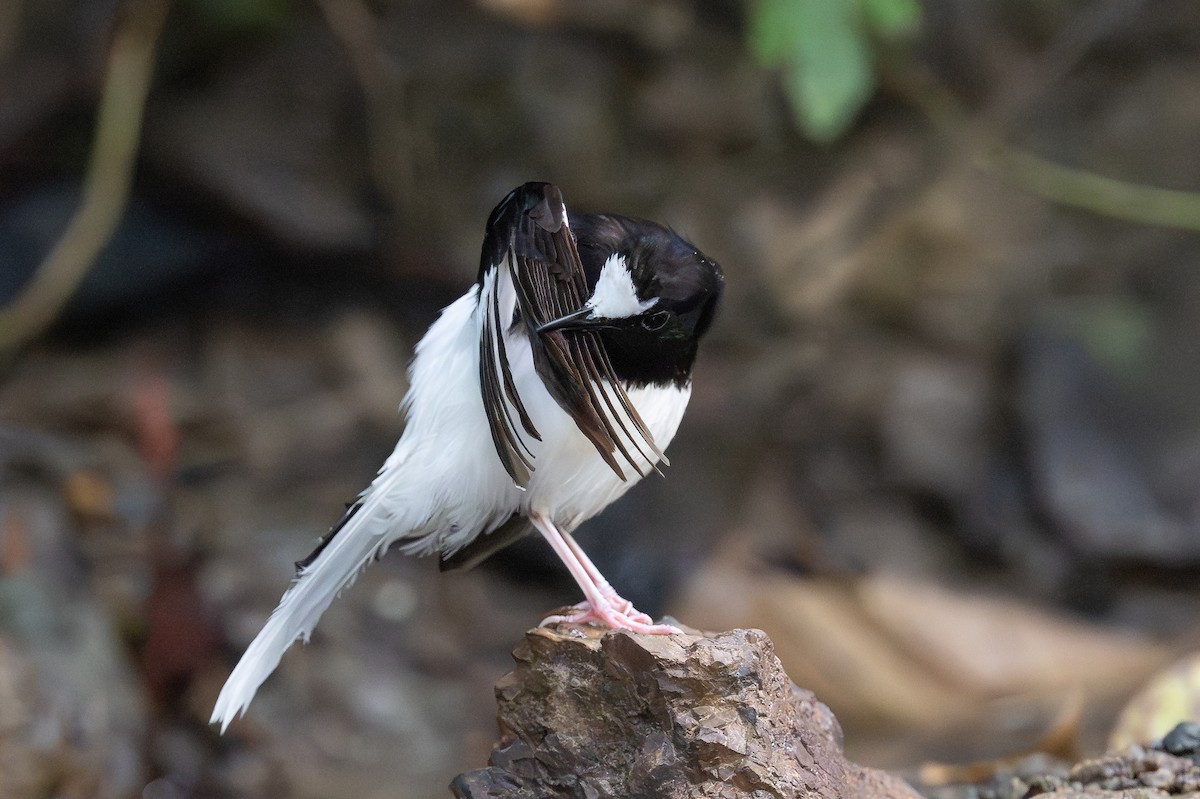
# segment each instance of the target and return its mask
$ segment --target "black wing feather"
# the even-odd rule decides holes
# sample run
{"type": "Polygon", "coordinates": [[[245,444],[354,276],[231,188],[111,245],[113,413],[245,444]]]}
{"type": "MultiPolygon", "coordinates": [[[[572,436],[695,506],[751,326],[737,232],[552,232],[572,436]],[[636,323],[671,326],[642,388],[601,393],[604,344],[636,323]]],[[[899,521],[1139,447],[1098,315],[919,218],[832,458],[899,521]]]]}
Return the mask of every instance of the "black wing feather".
{"type": "Polygon", "coordinates": [[[362,505],[361,499],[354,502],[348,504],[343,514],[339,519],[319,540],[313,551],[305,558],[294,563],[297,575],[298,576],[318,558],[341,530],[359,510],[362,505]]]}
{"type": "MultiPolygon", "coordinates": [[[[546,388],[620,478],[626,479],[621,460],[642,475],[642,466],[625,445],[625,438],[634,443],[634,450],[652,463],[665,459],[615,373],[597,334],[587,331],[551,331],[539,334],[538,327],[582,308],[588,294],[587,279],[567,217],[560,191],[550,183],[529,183],[513,191],[492,213],[484,245],[479,280],[481,291],[488,271],[507,269],[516,292],[517,316],[524,323],[531,346],[536,371],[546,388]]],[[[501,461],[516,484],[525,487],[533,467],[531,455],[511,416],[514,408],[524,431],[541,440],[517,393],[505,356],[497,289],[492,292],[481,339],[481,388],[493,441],[501,461]]]]}

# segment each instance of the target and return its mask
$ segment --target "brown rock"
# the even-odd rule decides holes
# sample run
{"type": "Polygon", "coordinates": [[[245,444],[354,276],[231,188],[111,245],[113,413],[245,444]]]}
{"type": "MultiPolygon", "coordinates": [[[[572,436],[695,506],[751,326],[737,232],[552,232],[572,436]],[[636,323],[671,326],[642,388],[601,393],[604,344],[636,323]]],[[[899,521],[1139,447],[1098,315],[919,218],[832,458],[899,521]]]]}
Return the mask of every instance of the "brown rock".
{"type": "Polygon", "coordinates": [[[774,653],[770,639],[762,631],[740,629],[724,633],[645,636],[572,625],[530,630],[513,654],[519,666],[495,685],[501,734],[488,767],[458,775],[450,787],[458,799],[515,799],[519,797],[690,797],[880,797],[912,799],[917,795],[902,781],[846,761],[842,751],[840,726],[828,708],[791,682],[774,653]]]}

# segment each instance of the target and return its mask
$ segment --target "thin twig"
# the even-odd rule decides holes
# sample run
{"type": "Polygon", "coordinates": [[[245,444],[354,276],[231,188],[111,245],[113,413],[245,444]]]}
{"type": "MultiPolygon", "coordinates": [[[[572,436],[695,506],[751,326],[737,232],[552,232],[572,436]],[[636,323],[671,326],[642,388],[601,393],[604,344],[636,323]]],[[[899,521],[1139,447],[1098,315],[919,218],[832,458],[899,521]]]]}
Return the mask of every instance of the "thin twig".
{"type": "Polygon", "coordinates": [[[1104,0],[1080,6],[1047,46],[1022,67],[1007,67],[1006,72],[1007,80],[998,87],[993,97],[977,116],[991,131],[1007,130],[1018,116],[1026,113],[1054,87],[1060,85],[1094,48],[1112,36],[1129,29],[1131,23],[1146,6],[1149,0],[1104,0]]]}
{"type": "Polygon", "coordinates": [[[144,109],[155,62],[155,47],[167,15],[170,0],[136,0],[125,5],[111,47],[97,115],[96,130],[79,208],[22,293],[8,306],[0,310],[0,354],[9,354],[44,331],[57,317],[116,228],[126,206],[139,146],[144,109]]]}
{"type": "Polygon", "coordinates": [[[376,187],[387,199],[393,210],[410,218],[436,199],[418,190],[416,174],[420,143],[414,129],[408,123],[405,110],[407,71],[387,52],[380,34],[381,22],[364,0],[317,0],[317,4],[332,32],[347,52],[350,65],[364,95],[367,124],[367,146],[372,176],[376,187]]]}

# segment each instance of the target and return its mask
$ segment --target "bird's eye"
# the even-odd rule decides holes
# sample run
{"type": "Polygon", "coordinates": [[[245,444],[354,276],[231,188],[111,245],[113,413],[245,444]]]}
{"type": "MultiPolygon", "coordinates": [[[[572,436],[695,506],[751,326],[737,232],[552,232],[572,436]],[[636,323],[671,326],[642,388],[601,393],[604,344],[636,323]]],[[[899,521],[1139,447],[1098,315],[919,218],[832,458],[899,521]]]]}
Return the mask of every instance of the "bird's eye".
{"type": "Polygon", "coordinates": [[[642,325],[644,329],[651,331],[661,330],[670,321],[670,312],[666,311],[660,311],[650,315],[643,320],[642,325]]]}

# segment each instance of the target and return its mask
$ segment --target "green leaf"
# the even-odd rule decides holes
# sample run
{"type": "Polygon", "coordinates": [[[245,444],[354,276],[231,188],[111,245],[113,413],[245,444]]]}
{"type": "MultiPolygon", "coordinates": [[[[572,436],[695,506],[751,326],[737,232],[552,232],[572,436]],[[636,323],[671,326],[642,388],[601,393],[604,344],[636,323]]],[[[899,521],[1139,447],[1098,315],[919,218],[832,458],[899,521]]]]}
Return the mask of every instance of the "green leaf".
{"type": "Polygon", "coordinates": [[[867,24],[879,35],[885,38],[898,38],[914,33],[921,23],[921,8],[917,0],[860,0],[867,24]]]}
{"type": "Polygon", "coordinates": [[[801,17],[795,13],[798,0],[760,0],[755,5],[749,20],[748,31],[751,47],[756,56],[764,66],[772,67],[781,65],[789,59],[794,49],[794,42],[804,34],[800,31],[801,17]]]}
{"type": "Polygon", "coordinates": [[[792,0],[794,38],[789,62],[784,71],[783,77],[798,123],[807,136],[818,142],[829,142],[845,131],[874,88],[872,56],[867,38],[854,4],[843,0],[792,0]]]}
{"type": "Polygon", "coordinates": [[[874,89],[874,60],[870,42],[872,33],[884,38],[894,38],[913,32],[920,23],[921,9],[918,0],[759,0],[752,7],[748,27],[750,46],[762,65],[781,69],[785,89],[798,125],[809,138],[819,142],[829,142],[845,131],[874,89]]]}

